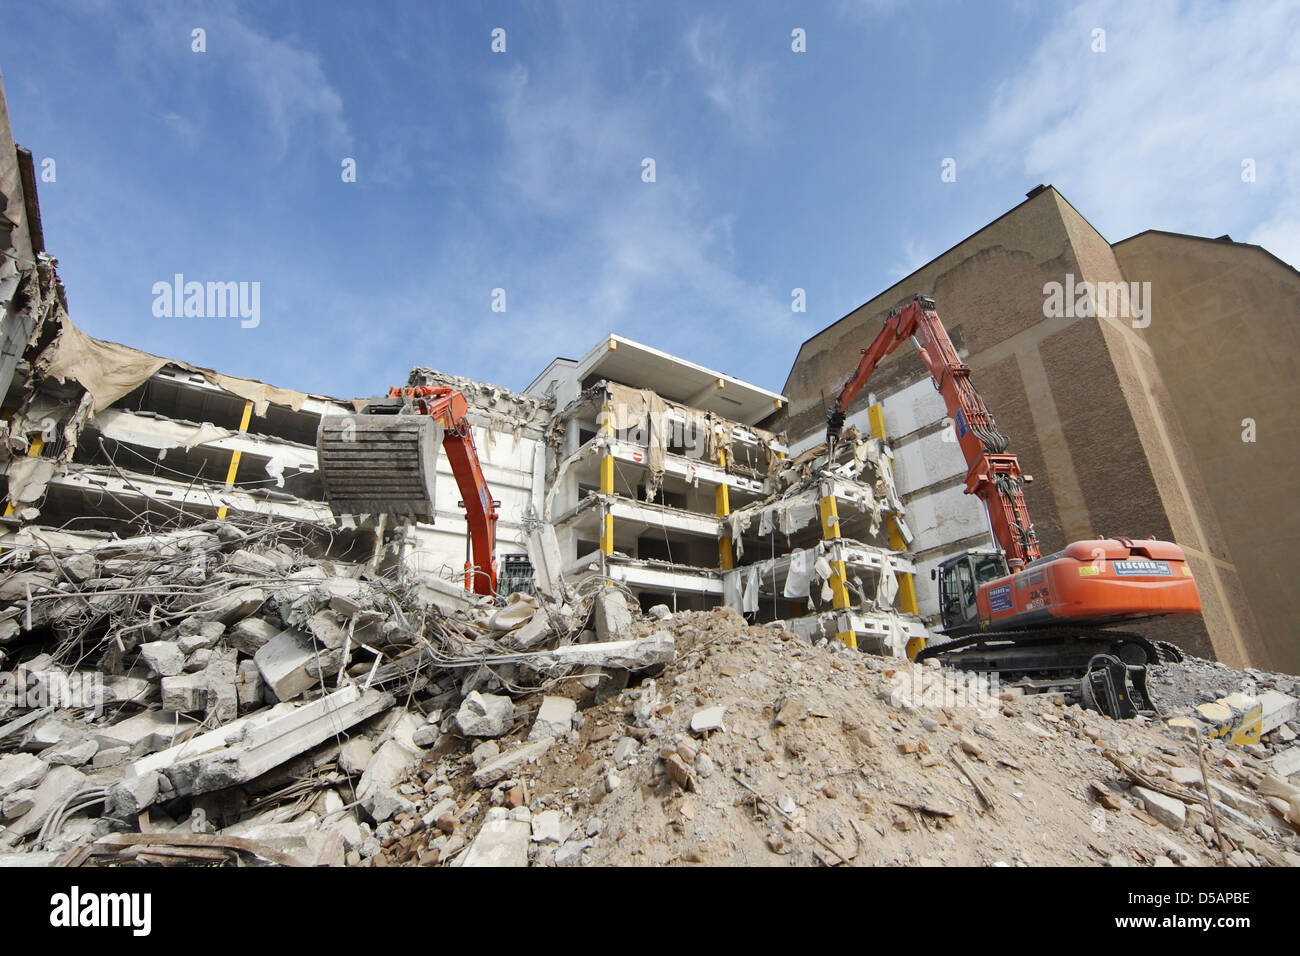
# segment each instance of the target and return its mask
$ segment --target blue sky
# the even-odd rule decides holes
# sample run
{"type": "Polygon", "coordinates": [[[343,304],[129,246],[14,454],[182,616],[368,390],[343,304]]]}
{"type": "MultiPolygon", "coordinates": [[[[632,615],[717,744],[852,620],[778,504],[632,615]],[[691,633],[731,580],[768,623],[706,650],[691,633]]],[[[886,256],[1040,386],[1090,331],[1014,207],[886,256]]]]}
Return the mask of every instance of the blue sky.
{"type": "Polygon", "coordinates": [[[276,384],[340,396],[367,395],[402,381],[415,364],[521,389],[557,354],[578,357],[610,330],[776,390],[782,388],[799,343],[1017,203],[1036,182],[1053,182],[1112,242],[1149,227],[1257,242],[1295,265],[1300,255],[1300,4],[1277,2],[942,2],[658,3],[113,3],[84,1],[30,5],[0,40],[0,60],[15,139],[55,165],[56,181],[39,184],[47,247],[60,261],[74,321],[92,335],[276,384]],[[154,317],[152,286],[180,272],[189,280],[261,282],[261,324],[244,330],[237,319],[154,317]],[[791,289],[806,289],[807,312],[791,312],[791,289]],[[490,311],[494,288],[506,290],[506,313],[490,311]],[[342,182],[341,162],[356,159],[357,182],[342,182]],[[206,53],[192,52],[192,29],[206,31],[206,53]],[[491,52],[493,29],[505,29],[506,52],[491,52]],[[1255,160],[1256,182],[1242,182],[1242,158],[1255,160]],[[956,182],[941,181],[943,159],[956,160],[956,182]],[[806,31],[806,53],[791,50],[793,29],[806,31]],[[644,158],[655,159],[656,182],[641,181],[644,158]],[[1094,29],[1105,29],[1106,52],[1094,52],[1094,29]]]}

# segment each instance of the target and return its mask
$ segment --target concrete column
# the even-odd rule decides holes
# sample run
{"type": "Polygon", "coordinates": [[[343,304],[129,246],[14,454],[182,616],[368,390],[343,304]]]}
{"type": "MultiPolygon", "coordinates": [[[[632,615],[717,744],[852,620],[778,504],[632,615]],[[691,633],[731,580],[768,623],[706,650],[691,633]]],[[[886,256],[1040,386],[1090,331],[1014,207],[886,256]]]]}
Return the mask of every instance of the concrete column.
{"type": "MultiPolygon", "coordinates": [[[[898,574],[899,588],[897,600],[899,609],[910,614],[919,615],[914,577],[911,573],[898,574]]],[[[872,437],[883,441],[886,436],[883,415],[883,406],[878,403],[869,407],[868,415],[872,437]]],[[[890,514],[888,518],[888,530],[891,551],[906,551],[907,547],[897,523],[895,515],[890,514]]],[[[892,470],[892,461],[887,465],[892,470]]]]}
{"type": "MultiPolygon", "coordinates": [[[[719,538],[719,547],[720,569],[725,571],[733,569],[733,557],[732,538],[728,533],[719,538]]],[[[725,517],[730,514],[729,503],[729,486],[724,482],[715,488],[715,512],[720,517],[725,517]]],[[[721,468],[725,469],[727,464],[725,450],[719,449],[718,463],[721,468]]]]}
{"type": "MultiPolygon", "coordinates": [[[[614,494],[614,458],[607,444],[601,462],[601,496],[610,496],[614,494]]],[[[614,542],[613,527],[613,516],[607,512],[602,503],[602,520],[601,551],[606,556],[612,555],[614,542]]],[[[611,439],[614,433],[610,414],[608,396],[602,406],[601,434],[611,439]]]]}
{"type": "MultiPolygon", "coordinates": [[[[232,455],[224,488],[229,492],[233,487],[241,455],[241,451],[235,450],[232,455]]],[[[239,428],[241,434],[246,432],[249,425],[253,405],[253,401],[246,401],[239,428]]],[[[225,519],[227,515],[227,507],[223,505],[218,510],[218,519],[225,519]]]]}
{"type": "MultiPolygon", "coordinates": [[[[851,607],[846,582],[846,569],[838,543],[840,539],[839,520],[836,501],[831,483],[822,481],[820,488],[820,509],[823,540],[833,546],[827,551],[832,572],[829,583],[832,589],[834,609],[845,610],[851,607]]],[[[851,649],[856,649],[856,634],[850,630],[835,634],[839,640],[851,649]]]]}

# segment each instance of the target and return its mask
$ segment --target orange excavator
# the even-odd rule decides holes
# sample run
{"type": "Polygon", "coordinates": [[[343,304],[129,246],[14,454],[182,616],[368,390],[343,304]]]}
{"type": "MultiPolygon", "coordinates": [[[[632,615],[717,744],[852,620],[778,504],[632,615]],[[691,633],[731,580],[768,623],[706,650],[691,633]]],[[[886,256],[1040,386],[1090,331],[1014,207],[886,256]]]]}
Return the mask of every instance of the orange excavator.
{"type": "Polygon", "coordinates": [[[935,658],[964,670],[999,673],[1040,689],[1076,690],[1084,703],[1117,718],[1153,710],[1145,685],[1145,665],[1182,659],[1175,645],[1112,629],[1115,625],[1148,618],[1201,613],[1199,596],[1182,548],[1171,542],[1114,537],[1076,542],[1049,556],[1042,556],[1023,493],[1031,477],[1022,473],[1017,457],[1007,451],[1008,441],[970,382],[970,368],[961,361],[929,296],[920,295],[889,314],[885,327],[865,350],[855,372],[845,381],[828,413],[828,453],[832,458],[848,409],[882,359],[910,338],[943,398],[968,469],[964,491],[983,500],[998,549],[970,551],[945,559],[931,574],[939,583],[940,633],[949,640],[921,649],[915,659],[935,658]]]}
{"type": "Polygon", "coordinates": [[[386,399],[372,399],[359,414],[322,417],[317,436],[318,465],[327,499],[335,514],[397,515],[430,523],[435,519],[435,469],[439,450],[445,450],[461,495],[469,532],[465,568],[466,589],[482,595],[495,595],[498,574],[494,555],[498,502],[493,500],[480,464],[467,415],[469,403],[461,392],[449,386],[418,383],[413,376],[411,385],[391,388],[386,399]]]}

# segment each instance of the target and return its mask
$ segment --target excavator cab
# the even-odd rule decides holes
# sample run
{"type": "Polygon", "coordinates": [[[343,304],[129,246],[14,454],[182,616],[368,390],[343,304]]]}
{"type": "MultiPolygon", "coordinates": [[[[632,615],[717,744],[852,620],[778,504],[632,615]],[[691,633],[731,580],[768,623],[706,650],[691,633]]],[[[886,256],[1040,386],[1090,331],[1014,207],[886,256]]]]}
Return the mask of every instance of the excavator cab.
{"type": "Polygon", "coordinates": [[[931,574],[939,580],[940,612],[944,631],[978,629],[979,615],[976,597],[980,587],[987,582],[1008,575],[1006,559],[1002,552],[990,549],[966,552],[943,561],[931,574]]]}

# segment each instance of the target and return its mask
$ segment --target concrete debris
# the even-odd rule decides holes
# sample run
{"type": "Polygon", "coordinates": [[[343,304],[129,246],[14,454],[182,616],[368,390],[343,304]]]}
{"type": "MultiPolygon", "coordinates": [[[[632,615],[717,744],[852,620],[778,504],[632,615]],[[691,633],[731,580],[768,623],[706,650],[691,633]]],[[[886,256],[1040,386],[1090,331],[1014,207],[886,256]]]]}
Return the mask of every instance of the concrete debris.
{"type": "Polygon", "coordinates": [[[462,867],[524,867],[528,865],[528,849],[531,833],[530,823],[509,819],[497,819],[484,824],[466,852],[462,867]]]}
{"type": "Polygon", "coordinates": [[[509,697],[488,694],[486,695],[473,691],[466,697],[456,715],[457,726],[465,736],[485,738],[498,737],[509,732],[515,718],[515,706],[509,697]]]}
{"type": "Polygon", "coordinates": [[[563,738],[571,731],[577,708],[576,702],[570,698],[547,695],[543,697],[537,716],[528,736],[528,740],[536,740],[546,737],[563,738]]]}
{"type": "Polygon", "coordinates": [[[622,592],[613,588],[605,588],[597,594],[595,604],[595,627],[598,640],[604,642],[615,641],[625,637],[631,629],[632,617],[625,598],[622,592]]]}
{"type": "MultiPolygon", "coordinates": [[[[468,596],[437,578],[372,563],[370,540],[349,562],[280,521],[215,521],[90,544],[28,526],[44,543],[9,549],[9,576],[0,580],[0,621],[8,621],[3,677],[24,693],[0,700],[0,864],[83,846],[92,860],[157,862],[137,840],[210,839],[199,856],[253,864],[539,866],[713,864],[1001,863],[1203,865],[1219,860],[1200,769],[1185,729],[1158,721],[1115,723],[1044,695],[990,694],[989,683],[891,658],[845,652],[833,639],[750,623],[732,608],[641,612],[620,586],[567,586],[499,601],[468,596]],[[1128,779],[1100,754],[1116,752],[1143,779],[1128,779]]],[[[1191,661],[1176,676],[1189,719],[1202,733],[1212,796],[1232,863],[1280,866],[1300,851],[1289,816],[1297,816],[1295,679],[1256,673],[1258,733],[1235,672],[1191,661]],[[1222,700],[1233,730],[1197,716],[1196,706],[1222,700]]]]}

